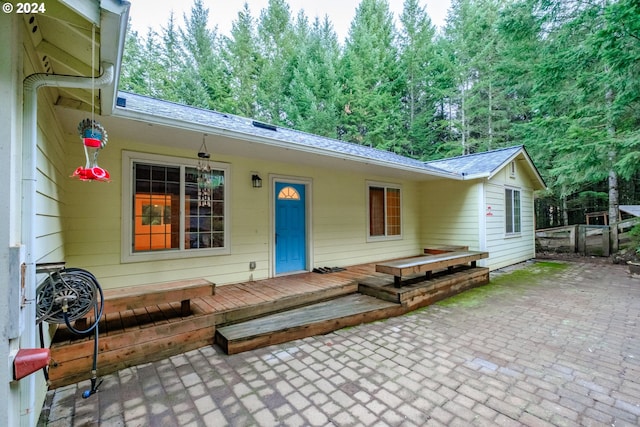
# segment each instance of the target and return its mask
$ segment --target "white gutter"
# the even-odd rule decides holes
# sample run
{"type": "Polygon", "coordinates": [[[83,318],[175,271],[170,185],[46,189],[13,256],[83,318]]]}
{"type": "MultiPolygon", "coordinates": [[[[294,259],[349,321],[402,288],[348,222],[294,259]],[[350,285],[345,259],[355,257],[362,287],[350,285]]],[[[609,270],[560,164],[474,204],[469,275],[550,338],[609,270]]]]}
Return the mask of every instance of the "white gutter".
{"type": "MultiPolygon", "coordinates": [[[[22,154],[22,201],[21,224],[21,241],[25,248],[25,293],[24,297],[26,301],[22,318],[24,327],[24,332],[21,337],[20,348],[37,348],[35,328],[36,316],[35,304],[36,292],[35,248],[36,242],[35,227],[37,214],[36,210],[37,174],[37,135],[38,127],[37,116],[38,90],[42,87],[59,87],[85,89],[98,88],[110,85],[114,79],[114,68],[112,64],[102,63],[103,74],[95,79],[83,76],[70,76],[41,73],[32,74],[23,81],[23,131],[22,154]]],[[[22,402],[26,407],[21,408],[21,413],[26,414],[30,419],[21,423],[30,426],[35,424],[34,416],[35,410],[35,393],[28,393],[28,402],[22,402]]],[[[29,388],[35,391],[35,379],[32,375],[22,381],[29,381],[29,388]]]]}

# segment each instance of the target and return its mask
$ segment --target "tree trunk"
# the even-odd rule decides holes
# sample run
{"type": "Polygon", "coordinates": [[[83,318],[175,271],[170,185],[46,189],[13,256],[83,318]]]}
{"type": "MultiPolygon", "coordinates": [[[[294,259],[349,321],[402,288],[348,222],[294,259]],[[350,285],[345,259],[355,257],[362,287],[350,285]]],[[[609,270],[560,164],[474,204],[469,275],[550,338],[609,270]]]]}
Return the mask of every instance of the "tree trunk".
{"type": "Polygon", "coordinates": [[[618,222],[619,216],[619,202],[618,181],[618,177],[616,172],[612,169],[609,173],[608,181],[609,189],[609,224],[613,224],[618,222]]]}
{"type": "Polygon", "coordinates": [[[462,84],[461,103],[461,130],[462,142],[461,140],[462,148],[462,155],[468,154],[467,150],[466,137],[466,118],[465,111],[466,105],[465,107],[466,87],[466,82],[462,84]]]}
{"type": "MultiPolygon", "coordinates": [[[[614,224],[618,222],[619,214],[618,176],[616,171],[614,170],[614,166],[617,159],[617,153],[615,149],[614,141],[616,132],[615,126],[612,121],[610,109],[612,108],[614,92],[610,87],[605,93],[606,103],[609,110],[607,117],[607,132],[609,140],[609,147],[611,147],[608,153],[609,169],[608,183],[609,189],[609,224],[614,224]]],[[[609,71],[608,66],[604,69],[608,73],[609,71]]]]}
{"type": "Polygon", "coordinates": [[[488,150],[492,149],[493,137],[493,133],[492,112],[492,101],[493,103],[492,94],[492,83],[490,79],[489,83],[488,104],[488,150]]]}

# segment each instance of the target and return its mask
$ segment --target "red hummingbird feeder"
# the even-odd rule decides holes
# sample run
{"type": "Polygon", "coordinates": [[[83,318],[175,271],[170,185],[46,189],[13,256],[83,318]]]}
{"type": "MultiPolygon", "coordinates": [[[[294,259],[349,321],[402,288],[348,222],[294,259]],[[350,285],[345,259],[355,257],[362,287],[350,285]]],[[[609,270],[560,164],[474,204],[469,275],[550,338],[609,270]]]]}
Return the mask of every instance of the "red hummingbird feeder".
{"type": "Polygon", "coordinates": [[[83,181],[110,181],[110,175],[108,171],[100,167],[97,162],[99,151],[106,146],[108,138],[105,130],[99,122],[89,119],[84,119],[78,126],[78,130],[83,143],[85,154],[86,162],[84,167],[80,166],[74,172],[72,177],[77,178],[83,181]]]}

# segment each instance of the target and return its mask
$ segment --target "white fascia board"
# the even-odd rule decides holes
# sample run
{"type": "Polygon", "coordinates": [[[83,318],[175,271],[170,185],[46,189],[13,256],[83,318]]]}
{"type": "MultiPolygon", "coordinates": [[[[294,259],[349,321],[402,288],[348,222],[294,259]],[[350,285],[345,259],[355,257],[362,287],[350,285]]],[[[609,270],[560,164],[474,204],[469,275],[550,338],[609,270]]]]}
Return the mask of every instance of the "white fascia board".
{"type": "Polygon", "coordinates": [[[131,4],[128,0],[99,0],[100,4],[100,8],[109,12],[116,14],[122,14],[126,10],[128,14],[131,4]]]}
{"type": "Polygon", "coordinates": [[[268,146],[336,158],[342,160],[346,160],[373,165],[381,166],[426,175],[444,178],[460,180],[460,175],[447,172],[440,172],[414,168],[412,167],[390,162],[323,149],[306,146],[278,140],[225,129],[217,127],[213,127],[186,121],[151,115],[146,113],[134,112],[124,109],[116,107],[113,112],[114,116],[185,130],[243,140],[249,142],[257,143],[268,146]]]}
{"type": "Polygon", "coordinates": [[[101,23],[101,18],[100,6],[99,1],[75,0],[60,0],[58,1],[74,11],[78,14],[83,17],[96,26],[100,27],[101,23]]]}
{"type": "MultiPolygon", "coordinates": [[[[520,149],[501,164],[499,166],[489,173],[487,175],[488,178],[491,179],[501,170],[517,158],[523,151],[524,150],[520,149]]],[[[524,157],[527,158],[527,156],[524,157]]]]}
{"type": "Polygon", "coordinates": [[[115,71],[113,83],[109,88],[101,90],[101,110],[103,115],[110,115],[113,111],[116,102],[119,79],[129,17],[130,3],[125,1],[111,0],[102,0],[101,5],[103,12],[101,15],[101,35],[100,56],[101,62],[107,62],[114,65],[115,71]]]}
{"type": "Polygon", "coordinates": [[[532,161],[526,150],[522,147],[498,167],[493,171],[487,175],[487,179],[492,179],[497,173],[505,167],[511,162],[515,160],[520,154],[522,154],[528,166],[530,171],[532,171],[535,179],[540,187],[537,189],[543,190],[548,189],[546,185],[538,170],[532,161]]]}
{"type": "Polygon", "coordinates": [[[487,173],[483,173],[479,174],[471,174],[473,175],[468,174],[462,175],[457,175],[459,176],[461,180],[473,180],[482,179],[486,178],[489,179],[494,175],[487,173]]]}

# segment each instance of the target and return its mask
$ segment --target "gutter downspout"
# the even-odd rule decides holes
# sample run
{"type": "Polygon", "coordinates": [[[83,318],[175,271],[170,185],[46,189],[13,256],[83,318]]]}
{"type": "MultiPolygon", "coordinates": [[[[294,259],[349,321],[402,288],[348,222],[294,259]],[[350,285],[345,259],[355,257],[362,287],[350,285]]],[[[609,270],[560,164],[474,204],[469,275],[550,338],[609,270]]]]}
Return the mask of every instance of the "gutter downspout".
{"type": "MultiPolygon", "coordinates": [[[[21,240],[25,248],[24,259],[25,267],[24,312],[21,320],[23,332],[20,339],[20,348],[38,348],[36,341],[35,321],[36,317],[36,286],[35,251],[36,237],[35,227],[37,214],[36,210],[37,176],[37,139],[38,125],[37,116],[38,90],[42,87],[58,87],[86,89],[107,87],[114,81],[115,74],[113,65],[108,63],[102,63],[103,72],[101,76],[95,78],[82,76],[71,76],[40,73],[33,74],[25,78],[23,84],[22,187],[21,240]]],[[[31,426],[35,424],[34,416],[35,410],[35,379],[33,375],[23,379],[30,382],[27,388],[28,402],[22,397],[21,420],[21,425],[31,426]],[[23,419],[23,415],[28,416],[28,420],[23,419]]]]}

